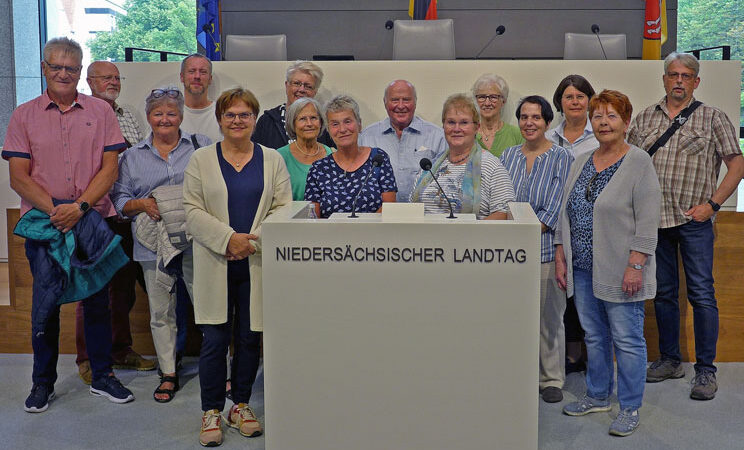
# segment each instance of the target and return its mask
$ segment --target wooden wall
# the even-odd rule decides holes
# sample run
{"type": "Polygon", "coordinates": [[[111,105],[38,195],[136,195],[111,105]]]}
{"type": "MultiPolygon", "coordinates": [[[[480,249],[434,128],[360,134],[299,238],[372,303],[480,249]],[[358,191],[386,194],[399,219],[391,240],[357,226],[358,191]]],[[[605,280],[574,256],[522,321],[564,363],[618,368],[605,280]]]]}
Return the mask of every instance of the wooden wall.
{"type": "MultiPolygon", "coordinates": [[[[744,274],[744,214],[732,212],[719,212],[714,228],[716,233],[714,271],[716,293],[720,316],[720,326],[717,361],[724,362],[744,362],[744,285],[741,281],[744,274]]],[[[23,246],[23,239],[11,233],[19,217],[19,209],[8,209],[9,272],[10,306],[0,306],[0,353],[31,353],[30,336],[31,287],[32,281],[23,246]]],[[[135,350],[146,355],[155,355],[149,325],[149,314],[146,295],[138,288],[137,301],[130,317],[135,350]]],[[[74,332],[74,304],[62,306],[60,349],[61,353],[75,353],[74,332]]],[[[691,308],[687,302],[681,302],[682,324],[682,356],[685,361],[694,361],[694,339],[691,308]]],[[[658,340],[654,311],[652,302],[646,302],[646,332],[649,360],[657,359],[658,355],[658,340]]],[[[198,333],[192,329],[189,338],[189,354],[198,354],[198,333]]],[[[684,297],[686,290],[682,284],[680,294],[684,297]]]]}

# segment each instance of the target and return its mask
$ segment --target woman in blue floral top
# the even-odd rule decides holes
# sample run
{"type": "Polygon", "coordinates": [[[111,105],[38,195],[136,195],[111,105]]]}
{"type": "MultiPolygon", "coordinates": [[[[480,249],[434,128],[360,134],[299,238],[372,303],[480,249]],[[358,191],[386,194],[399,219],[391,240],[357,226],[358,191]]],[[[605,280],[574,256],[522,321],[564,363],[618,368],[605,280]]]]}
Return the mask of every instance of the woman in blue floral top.
{"type": "Polygon", "coordinates": [[[389,157],[382,149],[358,146],[358,136],[361,129],[361,123],[358,104],[350,96],[340,95],[330,100],[325,107],[328,130],[337,147],[338,151],[314,163],[308,173],[305,191],[305,200],[313,202],[319,217],[326,218],[335,212],[351,212],[355,197],[358,195],[354,208],[355,212],[380,212],[383,202],[396,202],[397,187],[389,157]]]}

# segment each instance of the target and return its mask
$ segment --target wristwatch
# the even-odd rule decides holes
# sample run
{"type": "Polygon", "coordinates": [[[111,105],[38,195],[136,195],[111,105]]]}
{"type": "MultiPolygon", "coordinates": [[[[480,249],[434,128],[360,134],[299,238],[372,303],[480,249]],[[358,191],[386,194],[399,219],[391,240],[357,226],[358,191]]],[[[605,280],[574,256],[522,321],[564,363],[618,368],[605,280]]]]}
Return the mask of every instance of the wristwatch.
{"type": "Polygon", "coordinates": [[[89,202],[83,201],[79,203],[79,207],[80,209],[83,213],[84,215],[90,208],[89,202]]]}
{"type": "Polygon", "coordinates": [[[630,263],[629,262],[628,267],[632,268],[636,270],[641,270],[643,269],[643,265],[639,264],[634,264],[630,263]]]}
{"type": "Polygon", "coordinates": [[[707,202],[712,208],[714,212],[718,212],[720,209],[721,205],[715,202],[711,199],[710,198],[707,202]]]}

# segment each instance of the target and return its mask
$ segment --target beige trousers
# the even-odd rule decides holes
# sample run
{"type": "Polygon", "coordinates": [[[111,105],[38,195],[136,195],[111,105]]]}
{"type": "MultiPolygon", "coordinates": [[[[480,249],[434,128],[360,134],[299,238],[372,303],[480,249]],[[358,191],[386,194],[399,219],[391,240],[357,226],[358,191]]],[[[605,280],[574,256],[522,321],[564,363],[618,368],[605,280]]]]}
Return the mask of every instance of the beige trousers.
{"type": "Polygon", "coordinates": [[[565,381],[565,331],[563,318],[566,307],[566,293],[559,288],[555,279],[555,263],[551,262],[541,263],[540,298],[540,337],[539,360],[539,386],[540,390],[550,387],[562,388],[565,381]]]}

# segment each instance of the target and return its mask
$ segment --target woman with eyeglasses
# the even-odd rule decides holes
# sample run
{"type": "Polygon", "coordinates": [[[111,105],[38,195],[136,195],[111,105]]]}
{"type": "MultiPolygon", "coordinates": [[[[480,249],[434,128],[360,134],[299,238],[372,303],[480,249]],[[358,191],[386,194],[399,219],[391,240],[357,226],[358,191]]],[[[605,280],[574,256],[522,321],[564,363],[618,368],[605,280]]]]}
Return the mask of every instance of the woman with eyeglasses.
{"type": "Polygon", "coordinates": [[[565,381],[565,346],[563,318],[566,305],[566,297],[557,286],[554,270],[554,231],[559,215],[565,181],[573,158],[565,149],[546,139],[545,133],[553,117],[552,107],[544,97],[534,95],[523,98],[517,107],[516,115],[525,143],[505,150],[500,159],[509,173],[515,189],[517,202],[529,202],[541,224],[540,318],[539,384],[542,399],[550,404],[563,400],[562,388],[565,381]]]}
{"type": "Polygon", "coordinates": [[[442,122],[448,147],[444,154],[432,163],[431,171],[423,171],[419,174],[410,198],[410,202],[424,202],[425,212],[429,214],[450,213],[448,199],[452,202],[454,213],[474,213],[478,219],[507,219],[508,203],[515,201],[514,190],[509,175],[497,157],[486,151],[476,144],[476,134],[479,129],[479,113],[472,97],[465,94],[453,94],[445,101],[442,112],[442,122]],[[432,173],[436,175],[439,185],[434,182],[432,173]],[[439,184],[445,192],[440,191],[439,184]]]}
{"type": "Polygon", "coordinates": [[[299,201],[304,200],[306,181],[308,173],[312,164],[332,153],[331,148],[318,142],[318,136],[325,131],[325,122],[320,104],[314,98],[304,97],[294,101],[287,111],[286,126],[287,135],[295,141],[276,150],[282,155],[289,172],[292,186],[293,200],[299,201]]]}
{"type": "Polygon", "coordinates": [[[232,339],[234,346],[231,375],[233,404],[227,416],[228,424],[247,437],[262,435],[262,428],[253,411],[248,405],[259,365],[262,324],[262,298],[260,246],[261,226],[266,217],[291,201],[291,188],[289,176],[282,158],[277,151],[253,143],[251,139],[260,105],[250,90],[235,88],[223,92],[216,102],[215,115],[224,137],[222,141],[196,150],[186,169],[184,184],[184,206],[186,213],[187,230],[193,237],[194,280],[193,291],[195,322],[200,327],[203,337],[199,363],[199,373],[201,392],[202,423],[199,439],[203,447],[220,445],[223,438],[221,413],[225,405],[225,386],[227,374],[226,353],[232,339]]]}
{"type": "Polygon", "coordinates": [[[477,142],[483,148],[488,150],[495,156],[500,157],[505,149],[522,143],[524,139],[516,126],[505,123],[502,119],[502,110],[508,98],[509,90],[507,82],[500,76],[491,73],[487,73],[480,76],[475,82],[471,90],[479,108],[481,121],[477,135],[477,142]]]}
{"type": "MultiPolygon", "coordinates": [[[[176,87],[166,87],[153,90],[145,100],[146,117],[151,129],[150,135],[123,153],[119,163],[119,175],[111,193],[111,198],[118,213],[123,217],[134,218],[143,214],[153,221],[161,221],[161,215],[153,193],[157,187],[183,184],[185,169],[197,146],[210,144],[212,140],[202,135],[191,135],[179,129],[183,118],[184,97],[176,87]]],[[[161,373],[160,383],[153,394],[155,401],[162,403],[171,401],[179,389],[179,381],[176,371],[176,295],[156,280],[158,254],[141,243],[136,232],[137,224],[143,219],[132,220],[133,241],[133,259],[142,266],[149,301],[151,331],[161,373]]],[[[191,250],[187,249],[183,253],[181,267],[184,281],[190,294],[193,276],[191,250]]]]}
{"type": "Polygon", "coordinates": [[[337,146],[337,151],[313,163],[308,172],[305,191],[305,200],[313,202],[317,217],[326,218],[336,212],[362,212],[372,213],[381,211],[383,202],[396,202],[397,185],[389,157],[382,149],[357,145],[361,126],[358,102],[349,96],[339,95],[330,100],[325,107],[326,119],[330,135],[337,146]]]}
{"type": "Polygon", "coordinates": [[[617,393],[620,411],[610,426],[609,434],[625,437],[637,429],[645,382],[647,355],[643,331],[644,317],[644,301],[654,297],[656,292],[655,252],[660,214],[661,194],[657,175],[648,153],[627,143],[625,139],[632,113],[632,107],[627,96],[617,91],[604,90],[589,101],[589,117],[599,145],[597,150],[579,156],[573,164],[567,181],[561,214],[555,236],[556,279],[560,287],[574,297],[581,324],[584,329],[588,358],[585,396],[564,406],[563,413],[578,417],[594,412],[609,411],[614,377],[613,352],[617,362],[617,393]]]}

